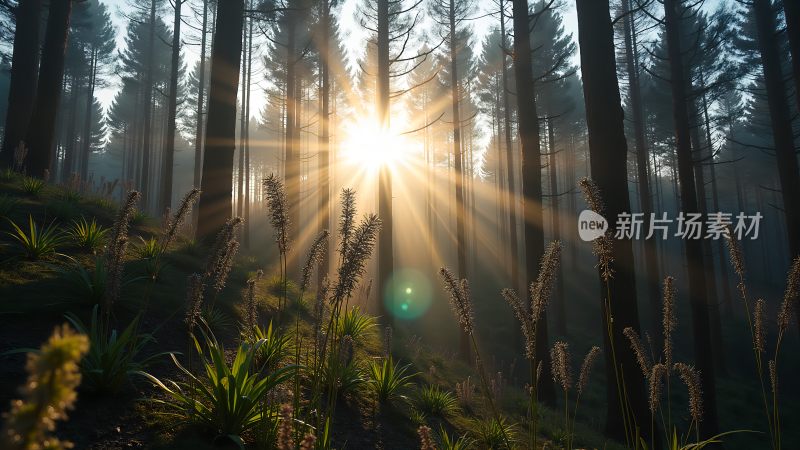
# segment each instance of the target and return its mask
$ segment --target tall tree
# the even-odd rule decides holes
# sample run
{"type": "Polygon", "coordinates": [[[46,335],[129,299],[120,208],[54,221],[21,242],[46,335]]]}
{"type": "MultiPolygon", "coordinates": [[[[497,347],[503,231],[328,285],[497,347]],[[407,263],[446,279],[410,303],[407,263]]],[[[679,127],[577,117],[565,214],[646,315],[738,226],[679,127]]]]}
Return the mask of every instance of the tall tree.
{"type": "MultiPolygon", "coordinates": [[[[611,224],[620,213],[631,211],[627,182],[627,144],[624,132],[623,114],[617,77],[612,27],[608,0],[577,0],[578,30],[582,73],[592,175],[605,201],[605,214],[611,224]]],[[[631,419],[648,417],[643,384],[633,352],[614,351],[612,346],[625,342],[622,332],[628,326],[638,331],[639,323],[632,244],[630,239],[614,240],[612,253],[613,277],[606,279],[607,289],[603,294],[603,329],[612,331],[604,335],[607,382],[606,432],[609,436],[630,441],[631,419]],[[619,392],[620,386],[624,386],[628,397],[619,392]],[[627,398],[626,405],[621,404],[622,398],[627,398]]],[[[642,431],[648,428],[640,423],[642,431]]]]}
{"type": "MultiPolygon", "coordinates": [[[[539,262],[544,251],[544,224],[542,204],[540,133],[540,125],[537,112],[531,54],[530,24],[531,20],[527,0],[512,0],[513,25],[514,36],[513,40],[518,119],[518,129],[522,151],[522,216],[524,220],[525,253],[526,273],[526,286],[534,283],[538,276],[539,262]]],[[[537,328],[537,354],[535,358],[545,366],[549,366],[547,317],[543,315],[537,328]]],[[[548,404],[555,404],[555,393],[552,381],[549,377],[543,377],[538,384],[539,389],[538,398],[548,404]]]]}
{"type": "Polygon", "coordinates": [[[39,55],[39,31],[41,18],[42,0],[21,0],[18,4],[16,12],[16,19],[8,101],[8,109],[5,122],[3,143],[0,156],[0,166],[10,167],[13,163],[15,150],[24,139],[28,124],[30,120],[36,95],[39,55]]]}
{"type": "MultiPolygon", "coordinates": [[[[699,210],[692,152],[688,98],[689,88],[681,41],[682,16],[687,10],[679,0],[664,0],[664,22],[667,41],[675,134],[681,209],[683,214],[697,214],[699,210]]],[[[716,404],[715,376],[706,285],[707,285],[702,240],[688,238],[685,242],[685,256],[688,269],[688,281],[694,339],[695,364],[702,374],[702,387],[704,394],[705,415],[701,432],[704,437],[716,436],[718,424],[716,404]]]]}
{"type": "Polygon", "coordinates": [[[241,35],[244,18],[244,0],[229,0],[217,3],[217,23],[212,46],[212,63],[210,81],[208,117],[206,130],[201,189],[202,193],[199,204],[198,237],[205,240],[212,239],[231,215],[232,195],[233,158],[235,145],[236,105],[241,59],[242,42],[241,35]]]}
{"type": "MultiPolygon", "coordinates": [[[[629,102],[634,130],[634,140],[636,152],[637,184],[641,211],[644,216],[644,228],[649,229],[653,208],[649,172],[649,153],[647,140],[645,134],[644,116],[639,76],[638,49],[637,45],[638,35],[636,27],[636,15],[631,0],[621,0],[622,7],[625,51],[625,69],[627,73],[629,102]]],[[[643,242],[644,249],[647,295],[650,303],[651,315],[650,327],[654,330],[659,329],[661,322],[660,293],[657,249],[655,240],[648,239],[643,242]]]]}
{"type": "Polygon", "coordinates": [[[181,24],[182,20],[181,11],[183,0],[174,0],[173,39],[171,49],[170,75],[168,96],[167,119],[167,129],[164,142],[160,196],[157,211],[163,211],[171,206],[173,186],[173,172],[177,118],[178,79],[180,70],[181,32],[181,24]]]}
{"type": "Polygon", "coordinates": [[[26,140],[29,146],[29,173],[34,176],[43,177],[51,171],[55,131],[56,116],[61,98],[64,66],[72,4],[72,0],[51,0],[50,4],[40,67],[36,97],[26,140]]]}
{"type": "MultiPolygon", "coordinates": [[[[459,279],[467,278],[467,244],[465,238],[465,204],[464,185],[465,179],[463,171],[464,159],[462,140],[462,128],[464,124],[461,119],[461,100],[464,95],[459,74],[459,57],[467,43],[469,35],[467,30],[464,26],[464,21],[470,19],[476,5],[470,1],[438,0],[430,4],[433,17],[440,27],[440,34],[447,47],[447,55],[452,125],[455,186],[456,232],[457,270],[459,279]]],[[[470,362],[470,348],[469,335],[462,330],[460,338],[460,351],[462,360],[470,362]]]]}
{"type": "MultiPolygon", "coordinates": [[[[786,93],[781,62],[781,52],[778,41],[775,14],[771,0],[753,0],[752,5],[752,12],[755,19],[758,46],[765,82],[776,157],[778,165],[778,171],[790,254],[792,258],[800,254],[800,205],[797,200],[800,196],[800,172],[795,151],[794,138],[792,127],[792,119],[786,93]]],[[[800,324],[800,312],[796,317],[800,324]]]]}
{"type": "Polygon", "coordinates": [[[786,29],[791,51],[792,68],[795,85],[795,93],[798,110],[800,110],[800,0],[783,0],[784,12],[786,20],[786,29]]]}

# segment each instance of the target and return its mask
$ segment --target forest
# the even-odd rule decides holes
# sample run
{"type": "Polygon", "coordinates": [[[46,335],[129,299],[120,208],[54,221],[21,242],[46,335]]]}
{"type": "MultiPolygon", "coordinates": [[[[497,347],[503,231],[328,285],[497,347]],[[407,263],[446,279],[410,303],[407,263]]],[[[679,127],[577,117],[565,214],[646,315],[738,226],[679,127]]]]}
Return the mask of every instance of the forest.
{"type": "Polygon", "coordinates": [[[0,0],[0,450],[89,449],[463,450],[626,449],[635,450],[800,449],[800,114],[800,0],[0,0]]]}

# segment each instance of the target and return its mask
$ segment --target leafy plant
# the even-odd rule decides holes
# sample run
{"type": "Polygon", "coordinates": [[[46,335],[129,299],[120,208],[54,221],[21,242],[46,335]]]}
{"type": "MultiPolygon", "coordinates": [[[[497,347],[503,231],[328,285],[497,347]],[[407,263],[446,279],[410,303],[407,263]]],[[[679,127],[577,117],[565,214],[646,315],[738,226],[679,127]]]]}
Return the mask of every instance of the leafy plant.
{"type": "Polygon", "coordinates": [[[289,334],[280,334],[273,327],[272,321],[266,328],[257,325],[251,330],[245,330],[244,335],[244,341],[253,346],[256,342],[261,342],[257,349],[254,359],[254,366],[261,370],[265,369],[269,370],[274,368],[288,355],[290,338],[289,334]]]}
{"type": "Polygon", "coordinates": [[[412,373],[409,374],[410,365],[400,366],[400,363],[394,364],[391,355],[387,358],[383,358],[380,362],[376,361],[370,362],[368,384],[381,404],[388,403],[401,396],[400,392],[411,383],[416,374],[412,373]]]}
{"type": "Polygon", "coordinates": [[[83,215],[79,220],[73,221],[69,234],[75,244],[82,248],[90,251],[94,253],[103,245],[108,229],[98,225],[94,217],[89,223],[83,215]]]}
{"type": "Polygon", "coordinates": [[[162,381],[150,374],[141,372],[148,379],[166,395],[167,399],[153,398],[151,401],[164,407],[167,411],[159,413],[176,419],[182,423],[195,423],[210,429],[223,436],[237,437],[255,427],[266,414],[262,402],[269,391],[290,378],[296,370],[296,366],[288,366],[272,372],[256,372],[254,362],[259,347],[265,343],[259,340],[253,345],[246,343],[240,343],[230,366],[226,361],[225,349],[216,339],[212,332],[203,332],[204,341],[202,345],[193,334],[192,338],[195,349],[201,358],[203,376],[196,375],[181,365],[176,356],[171,354],[172,359],[178,369],[184,374],[188,381],[162,381]]]}
{"type": "Polygon", "coordinates": [[[67,299],[92,305],[98,304],[102,301],[106,288],[108,273],[104,258],[97,257],[94,261],[94,266],[93,270],[88,269],[80,262],[71,258],[71,264],[64,266],[60,266],[56,269],[65,285],[65,289],[63,294],[67,299]]]}
{"type": "Polygon", "coordinates": [[[452,393],[434,385],[430,385],[421,388],[415,402],[415,407],[421,411],[429,415],[443,417],[451,416],[457,413],[459,409],[457,398],[452,393]]]}
{"type": "Polygon", "coordinates": [[[7,195],[0,195],[0,217],[8,218],[11,212],[15,209],[19,202],[16,198],[11,197],[7,195]]]}
{"type": "Polygon", "coordinates": [[[37,178],[31,177],[24,177],[22,181],[22,188],[24,192],[28,195],[34,196],[38,196],[44,188],[45,184],[43,180],[37,178]]]}
{"type": "Polygon", "coordinates": [[[201,316],[210,329],[218,331],[231,327],[234,323],[233,319],[228,314],[216,307],[210,305],[202,309],[201,316]]]}
{"type": "Polygon", "coordinates": [[[141,371],[151,364],[154,359],[166,353],[161,353],[144,358],[140,357],[145,346],[149,343],[156,341],[151,334],[137,334],[139,316],[135,317],[128,326],[120,333],[115,329],[108,331],[108,327],[99,316],[99,306],[95,305],[92,312],[91,322],[88,328],[78,317],[71,313],[65,316],[78,331],[88,336],[90,341],[89,352],[85,355],[80,364],[85,386],[91,390],[103,393],[115,393],[125,386],[131,374],[141,371]]]}
{"type": "Polygon", "coordinates": [[[438,436],[438,442],[440,450],[469,450],[474,448],[475,440],[466,435],[458,436],[450,436],[444,428],[440,426],[438,436]]]}
{"type": "Polygon", "coordinates": [[[337,325],[337,331],[340,336],[350,335],[353,340],[357,342],[363,339],[370,331],[376,327],[376,323],[374,317],[360,311],[359,306],[354,306],[339,317],[337,325]]]}
{"type": "Polygon", "coordinates": [[[482,420],[476,420],[472,428],[476,437],[476,442],[480,448],[490,450],[506,448],[507,446],[506,439],[511,443],[515,442],[516,428],[514,424],[509,423],[504,419],[501,418],[499,421],[494,419],[482,420]]]}
{"type": "Polygon", "coordinates": [[[43,227],[38,226],[30,214],[29,219],[28,230],[26,231],[21,228],[14,222],[9,220],[14,232],[6,232],[17,244],[21,253],[27,259],[35,261],[47,257],[57,255],[57,249],[64,241],[63,235],[53,223],[43,227]]]}
{"type": "Polygon", "coordinates": [[[153,237],[145,239],[139,235],[140,242],[136,250],[138,257],[145,261],[145,270],[148,275],[154,279],[157,279],[163,266],[161,259],[163,249],[158,240],[153,237]]]}
{"type": "Polygon", "coordinates": [[[354,391],[366,381],[361,367],[355,359],[347,361],[337,357],[331,357],[323,369],[322,378],[323,384],[329,391],[335,388],[338,395],[343,396],[354,391]]]}

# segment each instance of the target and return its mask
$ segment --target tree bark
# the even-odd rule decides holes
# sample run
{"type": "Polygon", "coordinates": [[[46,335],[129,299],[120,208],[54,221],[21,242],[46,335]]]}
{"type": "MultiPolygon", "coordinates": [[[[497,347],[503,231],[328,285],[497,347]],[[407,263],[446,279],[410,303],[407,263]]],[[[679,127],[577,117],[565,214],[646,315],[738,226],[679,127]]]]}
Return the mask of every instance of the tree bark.
{"type": "Polygon", "coordinates": [[[14,154],[15,150],[24,138],[31,116],[36,95],[37,79],[37,71],[39,59],[39,32],[42,4],[42,0],[21,0],[17,7],[9,91],[7,116],[5,124],[2,151],[0,155],[0,166],[7,167],[12,167],[14,163],[14,154]]]}
{"type": "MultiPolygon", "coordinates": [[[[622,0],[623,20],[626,60],[626,68],[629,85],[630,103],[634,128],[634,139],[636,150],[637,172],[637,183],[639,191],[640,209],[644,216],[643,228],[648,231],[653,211],[652,198],[648,169],[648,145],[645,134],[644,114],[640,88],[637,57],[635,21],[631,15],[630,0],[622,0]]],[[[651,313],[650,317],[651,329],[658,330],[661,326],[661,307],[660,278],[657,259],[656,240],[648,239],[643,242],[645,258],[646,280],[646,290],[650,304],[651,313]]]]}
{"type": "Polygon", "coordinates": [[[175,145],[177,107],[177,97],[181,42],[180,38],[181,16],[181,8],[183,0],[174,0],[174,15],[170,78],[169,83],[169,94],[167,110],[167,127],[164,145],[160,199],[157,211],[162,212],[171,206],[173,187],[173,172],[175,145]]]}
{"type": "Polygon", "coordinates": [[[56,118],[63,87],[64,64],[72,5],[72,0],[51,0],[42,53],[42,58],[38,81],[37,92],[26,141],[29,146],[28,158],[30,162],[28,169],[31,175],[44,178],[46,173],[51,172],[54,139],[55,135],[56,118]]]}
{"type": "Polygon", "coordinates": [[[207,241],[212,240],[231,215],[233,158],[235,142],[236,105],[241,59],[241,31],[243,26],[244,0],[228,0],[217,3],[217,27],[213,39],[212,60],[209,95],[209,103],[201,186],[202,192],[199,204],[198,237],[207,241]]]}
{"type": "MultiPolygon", "coordinates": [[[[627,144],[624,132],[623,114],[617,77],[612,25],[610,20],[608,0],[577,0],[578,29],[583,83],[592,177],[601,191],[606,204],[605,214],[611,228],[620,213],[631,211],[627,181],[627,144]]],[[[630,239],[615,239],[613,246],[613,267],[615,272],[603,294],[603,329],[611,329],[612,343],[608,333],[604,333],[606,371],[608,379],[607,394],[606,433],[610,436],[622,440],[626,437],[623,420],[626,409],[630,420],[649,417],[644,394],[644,382],[632,352],[627,350],[622,332],[627,326],[639,331],[639,322],[632,243],[630,239]],[[615,382],[615,360],[627,395],[628,408],[620,404],[619,383],[615,382]]],[[[645,435],[650,431],[643,423],[638,424],[645,435]]]]}
{"type": "MultiPolygon", "coordinates": [[[[321,5],[320,31],[318,37],[319,41],[318,45],[320,54],[320,115],[320,134],[318,142],[319,148],[319,183],[320,187],[319,206],[320,213],[318,228],[320,232],[331,229],[330,218],[330,182],[331,178],[330,169],[330,124],[329,120],[330,112],[330,32],[330,5],[329,0],[322,0],[321,5]]],[[[328,239],[328,246],[320,262],[318,274],[327,274],[330,258],[335,246],[334,239],[328,239]]],[[[319,288],[325,276],[321,275],[318,278],[319,288]]]]}
{"type": "MultiPolygon", "coordinates": [[[[449,0],[448,11],[448,28],[451,102],[452,120],[455,189],[456,226],[457,270],[459,279],[467,279],[467,264],[465,234],[465,211],[463,157],[461,137],[460,100],[460,84],[458,76],[455,7],[455,0],[449,0]]],[[[470,342],[468,334],[461,330],[460,335],[459,356],[465,363],[471,363],[470,356],[470,342]]]]}
{"type": "Polygon", "coordinates": [[[154,51],[155,42],[156,16],[156,0],[151,0],[150,5],[150,10],[147,53],[143,87],[143,98],[144,104],[143,109],[144,113],[143,117],[142,158],[140,180],[140,188],[142,192],[142,197],[141,202],[143,210],[148,210],[150,198],[150,186],[152,127],[153,93],[154,51]]]}
{"type": "MultiPolygon", "coordinates": [[[[680,195],[680,204],[683,214],[699,213],[699,208],[694,174],[687,95],[689,85],[684,67],[680,30],[680,14],[678,0],[664,0],[666,31],[674,118],[680,195]]],[[[690,301],[694,334],[694,354],[696,367],[700,371],[705,410],[700,435],[706,438],[717,435],[718,423],[716,400],[714,358],[711,339],[709,313],[706,289],[706,276],[702,241],[698,239],[685,239],[685,247],[690,301]]]]}
{"type": "MultiPolygon", "coordinates": [[[[775,149],[789,247],[791,260],[800,254],[800,206],[797,201],[800,197],[800,176],[793,138],[792,120],[786,94],[781,66],[781,56],[777,40],[775,19],[770,0],[753,0],[753,5],[757,28],[758,44],[762,62],[775,149]]],[[[796,319],[800,327],[800,308],[795,308],[796,319]]]]}
{"type": "MultiPolygon", "coordinates": [[[[547,117],[549,169],[550,197],[552,240],[557,241],[561,239],[560,232],[560,215],[558,186],[557,157],[555,142],[555,131],[552,117],[547,117]]],[[[562,266],[558,265],[555,284],[552,294],[552,302],[554,310],[555,333],[561,336],[567,336],[567,320],[566,305],[564,299],[564,284],[562,274],[562,266]]]]}
{"type": "Polygon", "coordinates": [[[790,46],[790,50],[792,57],[792,68],[795,85],[795,93],[798,109],[800,111],[800,0],[783,0],[787,34],[790,46]]]}
{"type": "MultiPolygon", "coordinates": [[[[544,224],[542,202],[540,136],[540,126],[536,107],[531,60],[530,31],[529,13],[527,0],[512,0],[514,39],[514,63],[518,109],[518,128],[522,150],[522,181],[523,199],[522,214],[524,221],[526,276],[526,287],[537,280],[539,268],[539,263],[544,251],[544,224]]],[[[541,362],[545,367],[549,367],[548,335],[546,314],[543,314],[537,327],[537,349],[536,360],[541,362]]],[[[555,405],[555,393],[551,377],[542,377],[538,384],[539,388],[538,398],[549,405],[555,405]]]]}
{"type": "MultiPolygon", "coordinates": [[[[512,138],[511,111],[509,96],[508,68],[505,62],[508,49],[506,41],[505,16],[501,14],[501,22],[500,26],[503,52],[502,83],[503,87],[504,121],[505,160],[508,188],[506,196],[509,207],[509,235],[511,278],[513,289],[517,290],[521,289],[519,275],[519,248],[517,230],[517,212],[516,183],[515,151],[512,138]]],[[[500,11],[505,14],[505,0],[500,0],[500,11]]]]}
{"type": "Polygon", "coordinates": [[[98,50],[93,46],[91,53],[90,74],[89,74],[87,90],[87,98],[85,106],[83,137],[82,145],[78,167],[81,179],[83,180],[87,179],[88,173],[88,168],[91,151],[92,129],[92,117],[94,102],[94,94],[96,85],[97,71],[97,66],[98,50]]]}
{"type": "MultiPolygon", "coordinates": [[[[394,263],[393,230],[392,177],[389,167],[383,164],[380,168],[378,194],[378,211],[382,224],[378,239],[378,269],[377,300],[379,314],[386,326],[390,326],[393,321],[384,300],[388,283],[393,271],[394,263]]],[[[378,123],[383,130],[389,130],[390,124],[390,71],[389,0],[377,0],[377,51],[378,73],[376,86],[378,123]]]]}

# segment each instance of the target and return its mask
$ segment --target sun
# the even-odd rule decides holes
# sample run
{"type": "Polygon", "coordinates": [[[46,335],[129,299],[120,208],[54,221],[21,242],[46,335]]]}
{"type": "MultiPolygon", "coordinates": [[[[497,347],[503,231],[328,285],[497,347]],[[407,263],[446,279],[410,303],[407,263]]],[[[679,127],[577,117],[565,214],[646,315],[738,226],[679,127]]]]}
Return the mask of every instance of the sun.
{"type": "Polygon", "coordinates": [[[384,166],[394,171],[400,165],[408,162],[411,144],[401,133],[391,127],[381,127],[376,120],[371,118],[360,118],[344,125],[344,136],[341,148],[342,148],[343,162],[371,173],[376,173],[384,166]]]}

